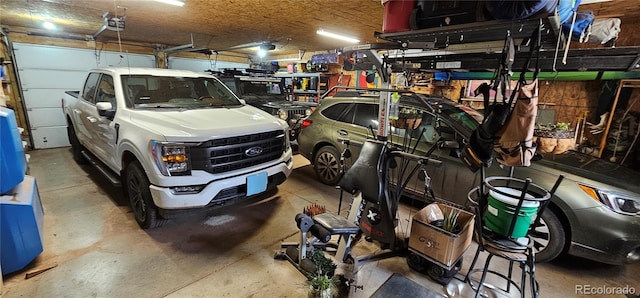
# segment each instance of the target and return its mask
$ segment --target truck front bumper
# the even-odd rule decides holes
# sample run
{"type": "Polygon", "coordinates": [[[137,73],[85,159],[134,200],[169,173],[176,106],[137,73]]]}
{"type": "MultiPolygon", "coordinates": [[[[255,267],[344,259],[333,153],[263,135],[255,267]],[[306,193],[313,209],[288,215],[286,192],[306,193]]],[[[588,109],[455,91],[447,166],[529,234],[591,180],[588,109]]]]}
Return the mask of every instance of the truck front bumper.
{"type": "MultiPolygon", "coordinates": [[[[176,193],[173,188],[150,185],[150,190],[155,204],[158,208],[165,209],[182,209],[201,208],[225,204],[226,201],[247,197],[247,180],[248,175],[239,175],[209,182],[199,193],[176,193]]],[[[271,189],[285,181],[292,171],[293,165],[293,159],[291,158],[285,161],[264,169],[258,172],[266,172],[268,179],[267,190],[271,189]]]]}

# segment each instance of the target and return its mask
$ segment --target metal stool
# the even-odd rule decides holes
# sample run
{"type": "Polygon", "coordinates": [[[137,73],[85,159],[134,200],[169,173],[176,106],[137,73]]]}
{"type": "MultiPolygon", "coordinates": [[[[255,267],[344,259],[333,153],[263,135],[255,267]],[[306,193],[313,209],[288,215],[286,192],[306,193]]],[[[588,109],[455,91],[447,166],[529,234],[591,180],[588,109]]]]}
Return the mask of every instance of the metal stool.
{"type": "Polygon", "coordinates": [[[512,284],[520,293],[525,298],[527,274],[529,278],[532,297],[539,297],[539,286],[535,278],[535,253],[533,247],[533,241],[529,236],[531,226],[535,227],[555,191],[564,177],[560,176],[550,192],[531,182],[531,178],[521,179],[510,177],[491,177],[484,179],[481,185],[471,190],[468,195],[468,200],[475,210],[476,214],[475,221],[474,237],[478,244],[477,250],[465,279],[476,292],[475,298],[480,296],[488,273],[498,276],[506,281],[506,289],[498,289],[509,294],[512,284]],[[501,229],[489,220],[487,214],[494,218],[502,211],[491,205],[488,198],[490,193],[495,196],[504,196],[517,204],[512,209],[513,214],[505,222],[507,226],[503,225],[501,229]],[[509,263],[507,275],[489,268],[489,264],[494,256],[506,259],[509,263]],[[536,204],[535,217],[533,221],[523,215],[523,206],[528,203],[536,204]],[[518,263],[521,270],[520,286],[512,279],[513,267],[514,263],[518,263]],[[488,253],[483,267],[475,268],[480,252],[488,253]],[[476,286],[471,276],[475,272],[483,272],[476,286]]]}

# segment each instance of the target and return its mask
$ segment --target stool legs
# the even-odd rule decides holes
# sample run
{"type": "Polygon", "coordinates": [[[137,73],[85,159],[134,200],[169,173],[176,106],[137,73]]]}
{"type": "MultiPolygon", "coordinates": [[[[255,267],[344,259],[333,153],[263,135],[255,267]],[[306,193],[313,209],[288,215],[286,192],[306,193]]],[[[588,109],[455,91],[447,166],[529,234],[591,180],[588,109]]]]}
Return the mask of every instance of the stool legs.
{"type": "MultiPolygon", "coordinates": [[[[513,261],[509,261],[509,269],[508,274],[508,278],[510,281],[512,277],[513,267],[513,261]]],[[[507,283],[506,291],[508,292],[510,291],[511,283],[507,283]]]]}
{"type": "Polygon", "coordinates": [[[480,297],[480,294],[484,285],[484,282],[487,274],[490,261],[493,256],[492,254],[489,254],[487,257],[481,278],[481,279],[479,282],[478,289],[475,296],[476,298],[480,297]]]}
{"type": "MultiPolygon", "coordinates": [[[[482,271],[482,274],[477,287],[475,297],[481,297],[481,293],[484,286],[487,275],[487,273],[497,274],[507,281],[506,289],[502,289],[508,293],[509,293],[511,288],[511,284],[514,283],[514,285],[520,292],[522,298],[525,298],[527,289],[527,283],[529,281],[531,297],[535,298],[539,298],[539,287],[535,277],[535,259],[531,253],[527,255],[527,259],[523,261],[518,261],[509,260],[509,267],[507,277],[489,269],[489,264],[494,255],[488,252],[482,271]],[[511,279],[513,276],[513,265],[517,262],[521,270],[520,287],[518,288],[517,284],[511,279]]],[[[481,249],[478,249],[466,275],[464,281],[473,287],[473,283],[471,280],[471,273],[480,271],[478,269],[474,269],[481,249]]]]}
{"type": "Polygon", "coordinates": [[[479,246],[476,250],[476,252],[468,271],[467,276],[466,274],[464,282],[469,282],[470,280],[470,276],[478,258],[480,253],[481,249],[479,246]]]}
{"type": "Polygon", "coordinates": [[[539,289],[538,284],[535,277],[535,258],[534,253],[531,248],[530,250],[531,250],[527,257],[527,262],[529,267],[529,271],[531,286],[531,291],[532,297],[536,298],[539,297],[539,289]]]}
{"type": "Polygon", "coordinates": [[[525,298],[526,279],[527,271],[527,264],[525,263],[520,263],[521,271],[521,290],[520,288],[521,296],[523,298],[525,298]]]}

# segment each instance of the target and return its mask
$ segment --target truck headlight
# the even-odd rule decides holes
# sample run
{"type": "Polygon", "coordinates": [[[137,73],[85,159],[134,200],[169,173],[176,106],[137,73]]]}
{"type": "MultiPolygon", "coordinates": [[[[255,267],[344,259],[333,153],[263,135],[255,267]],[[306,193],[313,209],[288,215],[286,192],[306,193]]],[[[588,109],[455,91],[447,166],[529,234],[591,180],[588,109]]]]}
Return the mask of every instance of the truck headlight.
{"type": "Polygon", "coordinates": [[[188,149],[189,147],[184,144],[169,143],[154,141],[152,141],[152,155],[154,158],[154,162],[162,174],[166,176],[183,175],[190,175],[189,160],[189,154],[188,149]]]}
{"type": "Polygon", "coordinates": [[[584,191],[591,197],[599,201],[612,210],[618,213],[626,215],[640,215],[640,198],[632,198],[626,195],[610,191],[596,189],[596,188],[580,184],[580,188],[584,191]]]}
{"type": "Polygon", "coordinates": [[[278,117],[283,120],[286,121],[288,118],[288,112],[285,110],[280,109],[278,112],[278,117]]]}
{"type": "Polygon", "coordinates": [[[305,116],[310,116],[312,112],[312,110],[310,109],[306,109],[305,112],[305,116]]]}

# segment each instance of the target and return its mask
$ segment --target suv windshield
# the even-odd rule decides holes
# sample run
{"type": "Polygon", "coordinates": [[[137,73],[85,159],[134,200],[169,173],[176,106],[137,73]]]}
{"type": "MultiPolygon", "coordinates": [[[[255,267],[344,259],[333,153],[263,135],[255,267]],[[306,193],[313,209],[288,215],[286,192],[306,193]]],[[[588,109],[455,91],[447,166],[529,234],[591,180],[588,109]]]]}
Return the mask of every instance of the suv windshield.
{"type": "Polygon", "coordinates": [[[281,80],[276,78],[243,76],[237,76],[233,77],[225,77],[220,79],[241,98],[252,102],[256,100],[264,101],[265,100],[273,101],[278,100],[286,100],[286,99],[281,80]]]}
{"type": "Polygon", "coordinates": [[[127,106],[131,108],[188,108],[221,107],[241,105],[237,97],[220,82],[216,79],[205,77],[177,77],[142,75],[127,75],[122,77],[123,92],[127,101],[127,106]]]}
{"type": "Polygon", "coordinates": [[[280,87],[279,82],[262,81],[258,81],[252,80],[253,81],[245,80],[240,79],[237,84],[238,84],[237,88],[239,89],[241,94],[248,95],[281,95],[282,93],[280,87]]]}

